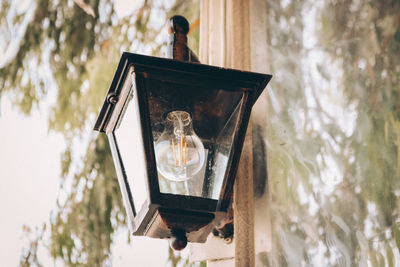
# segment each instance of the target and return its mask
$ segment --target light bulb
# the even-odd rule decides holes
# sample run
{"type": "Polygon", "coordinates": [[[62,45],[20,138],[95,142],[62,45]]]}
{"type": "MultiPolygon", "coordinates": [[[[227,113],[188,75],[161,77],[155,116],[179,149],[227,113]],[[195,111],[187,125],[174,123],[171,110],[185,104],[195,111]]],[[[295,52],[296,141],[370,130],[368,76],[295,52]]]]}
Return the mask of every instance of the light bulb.
{"type": "Polygon", "coordinates": [[[195,133],[192,126],[192,121],[189,113],[185,111],[173,111],[168,113],[165,120],[164,131],[155,144],[155,149],[157,166],[157,170],[166,178],[173,181],[185,181],[196,175],[203,167],[205,160],[205,153],[203,144],[200,139],[195,133]]]}

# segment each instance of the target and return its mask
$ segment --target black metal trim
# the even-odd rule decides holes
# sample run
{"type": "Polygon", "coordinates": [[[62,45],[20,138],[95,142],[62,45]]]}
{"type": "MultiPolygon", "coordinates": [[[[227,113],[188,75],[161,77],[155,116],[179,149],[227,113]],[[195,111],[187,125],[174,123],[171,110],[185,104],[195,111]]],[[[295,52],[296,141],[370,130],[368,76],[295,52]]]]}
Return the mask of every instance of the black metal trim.
{"type": "Polygon", "coordinates": [[[147,170],[148,179],[147,183],[148,187],[148,191],[150,194],[150,199],[151,203],[155,203],[159,202],[160,197],[160,193],[155,153],[154,150],[154,145],[151,127],[150,116],[147,99],[147,91],[145,88],[143,77],[140,73],[137,73],[135,78],[137,87],[136,89],[139,105],[139,109],[143,141],[144,149],[146,158],[145,162],[147,170]],[[143,90],[138,90],[139,87],[143,90]]]}
{"type": "Polygon", "coordinates": [[[114,132],[107,138],[112,138],[112,143],[117,154],[117,156],[121,170],[120,170],[123,176],[124,186],[125,187],[127,191],[128,199],[130,205],[134,216],[135,218],[137,213],[132,196],[132,194],[125,169],[120,152],[117,140],[114,132]]]}
{"type": "Polygon", "coordinates": [[[215,212],[217,205],[218,201],[214,199],[211,199],[193,196],[181,195],[174,194],[160,193],[160,199],[156,203],[163,207],[166,207],[176,209],[195,211],[202,211],[215,212]]]}
{"type": "MultiPolygon", "coordinates": [[[[121,88],[126,78],[127,71],[129,70],[128,61],[122,57],[119,63],[108,92],[106,96],[114,95],[118,100],[121,88]]],[[[107,96],[101,109],[94,127],[94,130],[104,132],[108,122],[114,109],[115,105],[109,101],[107,96]]]]}

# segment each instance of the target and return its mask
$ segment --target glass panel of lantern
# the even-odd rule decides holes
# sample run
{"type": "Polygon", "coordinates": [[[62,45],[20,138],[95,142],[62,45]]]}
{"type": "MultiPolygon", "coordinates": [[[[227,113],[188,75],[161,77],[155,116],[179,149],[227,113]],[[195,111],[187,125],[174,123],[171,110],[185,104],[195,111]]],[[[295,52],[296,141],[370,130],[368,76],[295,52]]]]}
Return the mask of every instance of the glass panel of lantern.
{"type": "Polygon", "coordinates": [[[213,90],[209,88],[198,86],[189,86],[181,84],[152,79],[145,79],[151,122],[151,126],[158,176],[159,188],[161,193],[200,197],[218,200],[220,193],[230,152],[243,93],[239,91],[213,90]]]}
{"type": "MultiPolygon", "coordinates": [[[[168,194],[192,196],[218,200],[226,169],[243,94],[242,92],[221,90],[211,90],[207,88],[197,87],[188,88],[184,85],[152,79],[143,79],[145,85],[141,90],[147,90],[147,95],[156,165],[158,177],[159,191],[168,194]]],[[[136,209],[140,210],[148,196],[147,172],[141,124],[139,103],[134,75],[133,72],[127,76],[119,96],[121,112],[114,130],[115,144],[118,150],[118,159],[114,155],[114,161],[120,161],[121,168],[130,190],[128,193],[133,200],[136,209]]]]}
{"type": "Polygon", "coordinates": [[[142,206],[144,205],[149,197],[147,179],[148,175],[145,160],[145,150],[143,142],[143,137],[140,125],[141,124],[139,104],[137,96],[137,89],[135,85],[135,81],[132,68],[126,79],[119,96],[120,100],[115,108],[119,110],[113,114],[119,113],[114,131],[108,139],[115,142],[111,146],[113,154],[114,162],[118,162],[119,168],[116,170],[120,172],[118,176],[123,178],[122,184],[127,184],[126,188],[121,188],[122,192],[126,191],[125,201],[133,201],[134,205],[130,204],[134,209],[134,216],[136,216],[136,212],[140,211],[142,206]]]}

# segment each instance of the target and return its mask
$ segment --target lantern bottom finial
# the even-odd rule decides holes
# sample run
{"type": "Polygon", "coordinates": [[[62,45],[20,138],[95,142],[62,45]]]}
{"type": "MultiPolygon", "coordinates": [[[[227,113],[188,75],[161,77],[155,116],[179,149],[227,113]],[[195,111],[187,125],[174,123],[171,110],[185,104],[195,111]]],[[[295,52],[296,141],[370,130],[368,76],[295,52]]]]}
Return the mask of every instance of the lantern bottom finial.
{"type": "Polygon", "coordinates": [[[170,242],[171,249],[172,248],[177,251],[179,251],[185,248],[187,244],[188,241],[184,230],[178,229],[172,231],[172,235],[169,242],[170,242]]]}

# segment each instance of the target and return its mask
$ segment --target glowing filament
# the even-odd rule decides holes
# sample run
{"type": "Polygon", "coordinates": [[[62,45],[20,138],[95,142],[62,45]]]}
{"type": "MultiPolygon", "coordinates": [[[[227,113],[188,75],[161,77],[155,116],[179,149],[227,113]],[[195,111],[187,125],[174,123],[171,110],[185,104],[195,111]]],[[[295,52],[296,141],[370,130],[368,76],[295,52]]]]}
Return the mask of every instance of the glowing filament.
{"type": "Polygon", "coordinates": [[[178,110],[172,111],[167,114],[164,123],[164,131],[158,139],[155,145],[155,149],[157,166],[158,171],[163,177],[172,181],[184,181],[196,176],[203,167],[205,162],[205,152],[203,144],[200,138],[196,134],[193,129],[192,120],[189,113],[185,111],[178,110]]]}
{"type": "Polygon", "coordinates": [[[171,140],[171,144],[173,156],[175,161],[175,165],[179,167],[185,167],[187,164],[187,156],[188,158],[187,151],[187,146],[188,144],[184,137],[185,136],[180,136],[179,140],[175,145],[175,143],[174,139],[171,140]]]}

